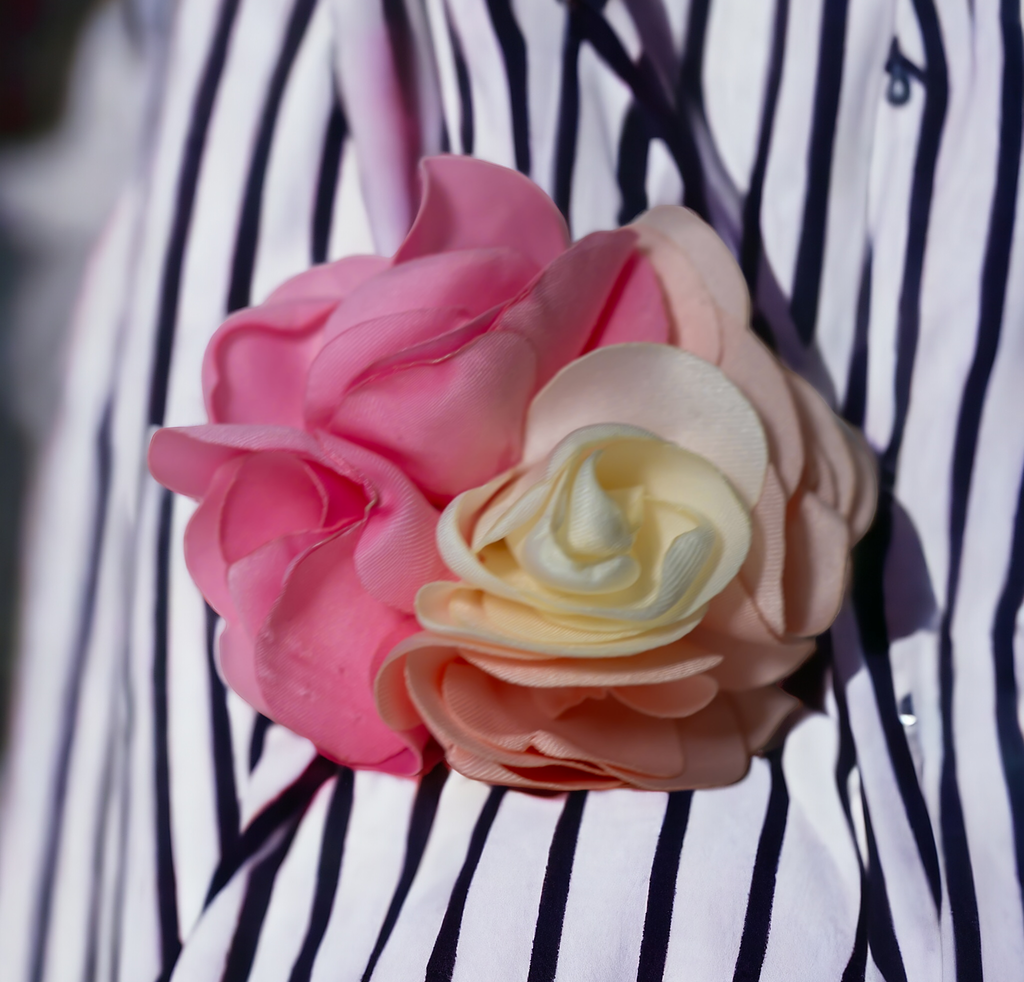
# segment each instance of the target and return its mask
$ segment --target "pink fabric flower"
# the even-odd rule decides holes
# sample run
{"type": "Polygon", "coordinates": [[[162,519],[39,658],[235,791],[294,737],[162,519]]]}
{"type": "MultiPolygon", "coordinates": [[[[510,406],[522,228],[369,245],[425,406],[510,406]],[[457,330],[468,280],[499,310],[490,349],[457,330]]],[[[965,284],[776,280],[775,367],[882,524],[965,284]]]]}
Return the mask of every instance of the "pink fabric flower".
{"type": "Polygon", "coordinates": [[[730,254],[710,228],[680,207],[650,211],[633,226],[658,279],[637,286],[630,298],[639,311],[666,306],[672,318],[669,344],[621,345],[583,356],[559,373],[530,405],[520,463],[496,479],[453,500],[438,526],[442,556],[460,581],[429,584],[417,597],[417,615],[427,632],[405,639],[388,656],[376,681],[382,718],[398,730],[426,723],[452,766],[474,779],[556,790],[625,786],[670,790],[736,781],[796,702],[774,684],[799,666],[837,614],[844,592],[849,552],[872,518],[876,492],[873,462],[866,447],[804,382],[781,366],[749,330],[746,286],[730,254]]]}
{"type": "Polygon", "coordinates": [[[360,255],[309,270],[284,284],[263,304],[230,317],[213,336],[205,356],[202,379],[210,425],[158,431],[150,447],[150,469],[159,482],[200,502],[186,532],[186,559],[194,580],[225,622],[219,665],[228,684],[254,707],[309,739],[326,755],[352,766],[414,774],[422,765],[428,731],[415,724],[396,734],[379,719],[372,698],[373,675],[387,650],[415,631],[414,598],[421,585],[450,577],[437,552],[435,530],[440,510],[457,494],[489,481],[521,460],[524,417],[533,398],[562,367],[589,350],[626,341],[668,342],[670,327],[652,266],[638,250],[635,231],[596,233],[568,248],[567,229],[550,199],[518,173],[468,158],[440,157],[423,162],[421,208],[404,242],[391,259],[360,255]]]}

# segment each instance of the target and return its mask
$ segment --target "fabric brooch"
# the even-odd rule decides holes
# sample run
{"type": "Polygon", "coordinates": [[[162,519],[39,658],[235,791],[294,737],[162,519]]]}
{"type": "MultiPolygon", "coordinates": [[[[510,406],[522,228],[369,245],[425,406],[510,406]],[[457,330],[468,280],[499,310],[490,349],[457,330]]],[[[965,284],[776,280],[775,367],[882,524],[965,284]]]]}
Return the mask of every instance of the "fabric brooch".
{"type": "Polygon", "coordinates": [[[657,207],[623,230],[594,233],[571,245],[561,215],[543,193],[519,173],[469,158],[445,156],[423,161],[421,209],[394,257],[356,256],[313,268],[280,286],[263,304],[230,316],[210,341],[202,371],[209,425],[160,430],[151,441],[150,469],[159,482],[200,502],[184,535],[187,566],[209,604],[225,619],[218,662],[227,684],[254,708],[313,742],[324,755],[352,767],[415,776],[443,755],[452,768],[484,782],[541,789],[633,787],[668,791],[737,781],[797,702],[776,685],[810,654],[842,603],[850,548],[872,520],[877,488],[871,453],[805,382],[781,365],[749,329],[748,291],[729,250],[706,224],[680,207],[657,207]]]}

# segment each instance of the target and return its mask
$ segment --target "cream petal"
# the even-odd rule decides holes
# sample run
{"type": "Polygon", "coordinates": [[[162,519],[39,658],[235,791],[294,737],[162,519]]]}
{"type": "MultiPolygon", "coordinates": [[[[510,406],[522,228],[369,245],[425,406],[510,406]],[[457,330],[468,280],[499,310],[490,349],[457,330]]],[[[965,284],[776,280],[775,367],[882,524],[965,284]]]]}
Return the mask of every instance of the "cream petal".
{"type": "Polygon", "coordinates": [[[703,610],[699,610],[688,618],[651,628],[620,622],[606,622],[602,624],[591,618],[594,628],[602,627],[606,630],[587,630],[546,617],[534,608],[458,584],[441,582],[426,585],[418,594],[416,612],[418,620],[425,629],[450,638],[501,646],[516,646],[525,651],[564,657],[601,658],[624,656],[668,644],[686,635],[699,623],[703,610]]]}
{"type": "Polygon", "coordinates": [[[626,344],[596,350],[563,368],[534,399],[527,416],[523,455],[526,467],[548,456],[566,436],[584,427],[611,421],[644,430],[708,460],[729,479],[747,506],[752,508],[760,494],[769,452],[758,414],[739,390],[716,367],[691,354],[666,345],[626,344]]]}

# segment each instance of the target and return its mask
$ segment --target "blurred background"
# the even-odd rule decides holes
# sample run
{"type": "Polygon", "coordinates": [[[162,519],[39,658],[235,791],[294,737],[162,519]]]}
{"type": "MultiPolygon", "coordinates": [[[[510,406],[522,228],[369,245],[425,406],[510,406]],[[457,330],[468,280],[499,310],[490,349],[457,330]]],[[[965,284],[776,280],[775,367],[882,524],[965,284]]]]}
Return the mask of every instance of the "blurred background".
{"type": "MultiPolygon", "coordinates": [[[[145,101],[145,50],[167,0],[0,0],[0,741],[5,740],[18,626],[17,621],[20,547],[31,521],[33,467],[54,423],[61,399],[65,341],[86,259],[123,185],[135,166],[145,101]]],[[[54,616],[73,616],[71,610],[54,616]]]]}

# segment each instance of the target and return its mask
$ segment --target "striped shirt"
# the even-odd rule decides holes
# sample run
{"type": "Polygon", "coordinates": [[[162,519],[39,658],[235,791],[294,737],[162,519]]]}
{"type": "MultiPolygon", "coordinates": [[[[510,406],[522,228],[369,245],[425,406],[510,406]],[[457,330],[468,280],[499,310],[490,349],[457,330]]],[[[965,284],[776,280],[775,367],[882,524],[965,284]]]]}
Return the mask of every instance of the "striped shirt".
{"type": "Polygon", "coordinates": [[[1024,663],[1020,613],[1024,594],[1024,223],[1017,223],[1024,97],[1020,0],[183,0],[152,44],[152,111],[142,159],[95,253],[77,310],[62,419],[41,475],[26,583],[21,667],[0,845],[0,964],[8,982],[342,982],[608,980],[1009,980],[1024,973],[1024,742],[1017,676],[1024,663]],[[816,656],[790,685],[811,702],[781,742],[731,788],[664,794],[625,790],[540,796],[480,784],[438,768],[418,782],[340,768],[227,692],[213,665],[219,626],[185,571],[181,536],[194,505],[161,489],[145,472],[145,447],[154,427],[203,422],[199,364],[209,337],[228,312],[262,300],[281,281],[313,264],[357,252],[393,252],[415,211],[417,158],[448,149],[525,171],[565,212],[574,237],[623,224],[651,205],[683,202],[710,220],[737,255],[755,300],[754,329],[866,434],[879,459],[883,485],[877,521],[853,558],[850,598],[816,656]]]}

